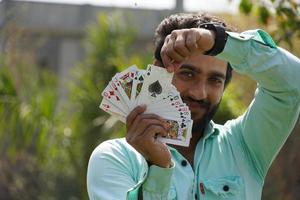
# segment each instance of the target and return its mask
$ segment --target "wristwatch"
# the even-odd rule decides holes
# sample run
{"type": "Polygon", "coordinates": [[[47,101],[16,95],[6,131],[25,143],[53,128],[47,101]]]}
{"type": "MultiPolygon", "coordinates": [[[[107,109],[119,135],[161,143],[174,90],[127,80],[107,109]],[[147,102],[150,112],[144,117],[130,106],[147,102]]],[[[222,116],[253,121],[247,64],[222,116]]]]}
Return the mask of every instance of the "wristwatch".
{"type": "Polygon", "coordinates": [[[213,23],[202,23],[204,24],[200,24],[199,28],[203,28],[209,30],[211,30],[215,32],[215,41],[214,45],[210,50],[205,52],[204,55],[215,56],[222,52],[224,48],[227,41],[227,38],[228,36],[226,32],[224,27],[219,24],[213,23]]]}

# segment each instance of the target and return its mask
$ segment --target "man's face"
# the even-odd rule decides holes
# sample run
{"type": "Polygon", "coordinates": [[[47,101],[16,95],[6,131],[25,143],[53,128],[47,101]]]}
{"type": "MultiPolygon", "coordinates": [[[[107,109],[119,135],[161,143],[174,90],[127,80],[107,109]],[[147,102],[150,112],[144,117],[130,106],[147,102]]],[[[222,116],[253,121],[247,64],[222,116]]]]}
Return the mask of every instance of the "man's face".
{"type": "Polygon", "coordinates": [[[177,89],[180,93],[183,100],[189,107],[194,124],[202,127],[194,127],[194,129],[204,128],[206,124],[213,116],[220,102],[223,95],[225,79],[226,75],[227,63],[216,58],[211,56],[200,55],[196,55],[188,58],[184,63],[174,74],[172,83],[177,89]]]}

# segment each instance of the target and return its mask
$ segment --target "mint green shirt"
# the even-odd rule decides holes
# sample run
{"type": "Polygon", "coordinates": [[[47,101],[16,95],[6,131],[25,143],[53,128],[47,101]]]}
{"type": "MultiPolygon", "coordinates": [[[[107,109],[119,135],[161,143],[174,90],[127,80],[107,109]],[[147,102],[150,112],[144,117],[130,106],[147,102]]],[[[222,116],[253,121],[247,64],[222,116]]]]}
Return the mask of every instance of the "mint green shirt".
{"type": "Polygon", "coordinates": [[[96,148],[92,154],[89,162],[87,174],[87,186],[90,199],[95,200],[119,200],[128,199],[133,200],[138,199],[139,190],[143,195],[143,200],[154,200],[158,199],[165,200],[190,200],[194,199],[213,200],[256,200],[261,199],[262,190],[264,179],[271,164],[292,130],[298,118],[300,107],[300,60],[285,50],[276,46],[269,35],[261,30],[252,30],[240,34],[229,32],[228,40],[222,53],[216,57],[230,62],[235,71],[248,76],[255,80],[258,84],[254,99],[244,114],[236,119],[228,121],[225,125],[218,125],[211,122],[206,129],[204,137],[198,142],[194,157],[193,168],[177,150],[169,146],[174,167],[166,169],[153,165],[148,167],[146,160],[132,147],[128,144],[124,138],[105,141],[96,148]]]}

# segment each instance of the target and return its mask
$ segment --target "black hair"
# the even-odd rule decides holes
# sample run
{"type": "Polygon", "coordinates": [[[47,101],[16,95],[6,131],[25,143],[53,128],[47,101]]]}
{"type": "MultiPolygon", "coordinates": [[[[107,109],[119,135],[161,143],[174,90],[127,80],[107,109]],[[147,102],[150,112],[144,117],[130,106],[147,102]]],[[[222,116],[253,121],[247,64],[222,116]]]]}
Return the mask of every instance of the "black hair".
{"type": "MultiPolygon", "coordinates": [[[[206,23],[212,23],[217,24],[224,27],[226,31],[232,31],[232,28],[228,27],[224,21],[217,18],[217,17],[203,13],[198,14],[194,13],[178,13],[180,14],[175,14],[171,15],[163,20],[158,26],[155,32],[154,42],[155,48],[154,55],[155,59],[156,59],[162,63],[161,54],[160,56],[161,49],[164,43],[166,36],[170,34],[174,30],[190,28],[198,28],[201,24],[206,23]]],[[[232,75],[232,68],[229,62],[228,63],[226,72],[225,85],[225,86],[230,82],[232,75]]]]}

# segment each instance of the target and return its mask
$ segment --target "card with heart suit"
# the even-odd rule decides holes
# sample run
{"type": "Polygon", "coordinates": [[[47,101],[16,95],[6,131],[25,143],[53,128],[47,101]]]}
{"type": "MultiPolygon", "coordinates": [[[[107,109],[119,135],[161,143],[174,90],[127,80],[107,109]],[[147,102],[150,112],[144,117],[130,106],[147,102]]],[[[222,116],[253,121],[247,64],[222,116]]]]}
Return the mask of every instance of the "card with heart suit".
{"type": "Polygon", "coordinates": [[[102,93],[102,101],[100,105],[101,109],[115,117],[124,123],[126,123],[126,117],[137,105],[146,105],[147,107],[145,113],[149,113],[158,115],[163,118],[168,126],[168,134],[164,137],[158,137],[157,139],[162,142],[172,144],[184,146],[189,146],[189,144],[192,134],[191,134],[193,122],[191,116],[188,106],[183,102],[175,86],[171,85],[173,74],[166,71],[166,69],[149,64],[146,70],[141,70],[134,65],[121,72],[116,74],[109,83],[102,93]]]}

